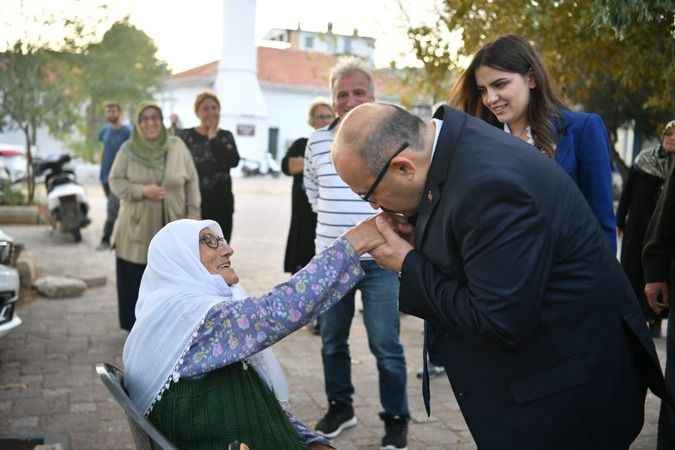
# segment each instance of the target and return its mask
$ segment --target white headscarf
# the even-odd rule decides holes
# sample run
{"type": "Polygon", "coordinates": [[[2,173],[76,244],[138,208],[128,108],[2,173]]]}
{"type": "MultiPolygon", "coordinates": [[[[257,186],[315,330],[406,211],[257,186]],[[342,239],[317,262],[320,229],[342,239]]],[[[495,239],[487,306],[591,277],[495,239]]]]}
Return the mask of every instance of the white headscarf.
{"type": "MultiPolygon", "coordinates": [[[[147,415],[170,383],[179,381],[178,369],[208,311],[215,305],[222,302],[235,302],[249,296],[237,285],[230,287],[221,276],[209,273],[201,261],[199,249],[199,234],[205,227],[222,238],[222,231],[216,222],[209,220],[196,220],[184,219],[169,223],[154,236],[149,245],[148,262],[141,282],[138,300],[135,311],[136,321],[126,342],[123,353],[125,386],[132,401],[139,410],[147,415]]],[[[288,387],[281,367],[271,351],[267,349],[247,359],[282,403],[288,402],[288,387]]]]}

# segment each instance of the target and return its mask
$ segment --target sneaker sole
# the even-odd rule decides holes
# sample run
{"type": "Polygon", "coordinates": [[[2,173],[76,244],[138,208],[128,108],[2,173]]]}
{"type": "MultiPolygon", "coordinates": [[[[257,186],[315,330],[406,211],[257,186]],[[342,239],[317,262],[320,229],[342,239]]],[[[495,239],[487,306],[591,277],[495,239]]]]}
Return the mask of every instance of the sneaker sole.
{"type": "Polygon", "coordinates": [[[388,446],[384,446],[380,447],[380,450],[407,450],[407,446],[405,447],[396,447],[392,445],[386,445],[388,446]]]}
{"type": "Polygon", "coordinates": [[[337,437],[341,432],[345,430],[356,426],[358,422],[357,418],[354,416],[349,420],[341,424],[336,430],[331,433],[326,433],[316,430],[318,434],[330,439],[337,437]]]}

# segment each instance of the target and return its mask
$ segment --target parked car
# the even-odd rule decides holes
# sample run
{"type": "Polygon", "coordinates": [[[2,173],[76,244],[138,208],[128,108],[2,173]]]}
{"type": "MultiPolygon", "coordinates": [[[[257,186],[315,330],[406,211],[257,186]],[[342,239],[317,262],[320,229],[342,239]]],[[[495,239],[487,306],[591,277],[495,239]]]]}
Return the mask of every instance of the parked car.
{"type": "Polygon", "coordinates": [[[0,159],[5,170],[9,173],[11,181],[15,182],[24,180],[26,176],[27,161],[23,147],[6,144],[0,144],[0,159]]]}
{"type": "Polygon", "coordinates": [[[15,312],[15,307],[19,298],[20,290],[19,274],[14,265],[15,260],[16,246],[14,240],[0,229],[0,337],[4,336],[17,327],[23,322],[15,312]]]}

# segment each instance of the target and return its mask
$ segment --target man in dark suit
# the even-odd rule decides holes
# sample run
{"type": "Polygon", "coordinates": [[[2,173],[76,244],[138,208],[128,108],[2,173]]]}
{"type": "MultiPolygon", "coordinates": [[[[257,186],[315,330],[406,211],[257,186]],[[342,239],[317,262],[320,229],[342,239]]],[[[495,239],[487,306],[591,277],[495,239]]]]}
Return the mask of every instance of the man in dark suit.
{"type": "MultiPolygon", "coordinates": [[[[427,123],[395,106],[371,103],[358,107],[346,116],[337,134],[332,155],[338,173],[353,190],[375,206],[391,213],[378,218],[378,226],[388,242],[371,253],[382,267],[401,272],[400,310],[425,319],[425,350],[436,364],[444,365],[463,414],[480,450],[529,449],[627,449],[642,428],[647,385],[659,396],[665,396],[663,376],[645,321],[631,288],[591,210],[572,180],[551,160],[527,144],[486,123],[443,105],[427,123]],[[410,217],[416,226],[399,225],[395,218],[410,217]]],[[[422,390],[428,407],[428,377],[422,390]]]]}

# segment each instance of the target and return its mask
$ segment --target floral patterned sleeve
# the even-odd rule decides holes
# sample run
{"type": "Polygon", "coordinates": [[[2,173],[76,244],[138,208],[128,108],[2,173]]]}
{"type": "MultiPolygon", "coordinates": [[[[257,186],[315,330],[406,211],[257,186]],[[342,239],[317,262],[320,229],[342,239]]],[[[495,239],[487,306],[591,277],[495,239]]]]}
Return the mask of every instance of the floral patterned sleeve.
{"type": "Polygon", "coordinates": [[[312,259],[308,265],[291,277],[288,281],[277,286],[259,298],[249,297],[241,300],[222,302],[211,308],[204,321],[195,334],[189,348],[181,363],[178,371],[181,377],[195,377],[244,359],[270,346],[312,320],[316,316],[334,306],[365,275],[359,263],[359,257],[344,236],[312,259]]]}

